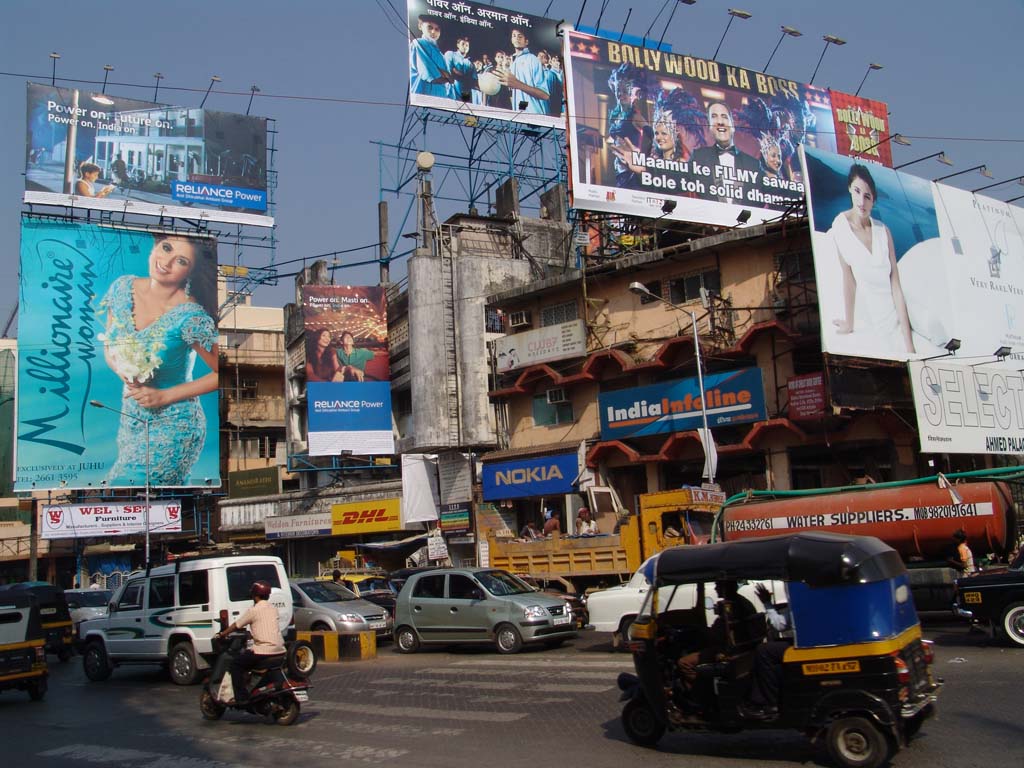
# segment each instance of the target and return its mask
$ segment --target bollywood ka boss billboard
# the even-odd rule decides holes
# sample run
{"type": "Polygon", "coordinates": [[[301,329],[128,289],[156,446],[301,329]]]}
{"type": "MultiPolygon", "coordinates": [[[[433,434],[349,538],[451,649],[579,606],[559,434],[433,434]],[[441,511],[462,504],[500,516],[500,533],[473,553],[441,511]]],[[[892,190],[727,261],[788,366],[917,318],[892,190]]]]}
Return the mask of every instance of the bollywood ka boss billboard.
{"type": "Polygon", "coordinates": [[[26,165],[24,202],[146,214],[194,218],[271,227],[275,223],[267,209],[266,143],[267,119],[202,109],[161,105],[80,90],[28,83],[26,165]]]}
{"type": "Polygon", "coordinates": [[[22,223],[19,310],[18,402],[15,491],[144,487],[148,474],[151,487],[216,487],[220,486],[216,272],[216,243],[214,239],[83,224],[25,219],[22,223]]]}
{"type": "Polygon", "coordinates": [[[457,0],[408,0],[410,104],[546,127],[564,128],[564,77],[561,59],[562,41],[558,34],[558,21],[497,7],[485,2],[461,2],[457,0]]]}
{"type": "Polygon", "coordinates": [[[602,441],[702,429],[705,412],[709,427],[755,422],[767,419],[762,376],[760,368],[745,368],[738,370],[704,375],[704,394],[702,398],[698,381],[695,377],[599,394],[600,430],[602,441]]]}
{"type": "Polygon", "coordinates": [[[796,149],[803,143],[835,151],[839,134],[842,151],[863,151],[874,161],[891,166],[886,105],[715,61],[636,46],[567,31],[565,55],[573,206],[589,210],[733,226],[742,210],[751,211],[750,224],[773,218],[804,197],[804,180],[796,149]]]}
{"type": "Polygon", "coordinates": [[[359,455],[395,453],[392,426],[387,316],[385,291],[381,286],[353,286],[311,285],[301,288],[306,350],[308,447],[310,456],[337,455],[344,451],[359,455]]]}
{"type": "MultiPolygon", "coordinates": [[[[947,354],[946,343],[955,338],[961,343],[957,355],[987,357],[1002,346],[1024,354],[1020,323],[1024,310],[1024,210],[1006,203],[888,169],[806,147],[804,153],[821,325],[823,351],[832,354],[892,360],[913,360],[947,354]]],[[[1002,361],[990,360],[984,366],[1019,369],[1024,358],[1014,353],[1002,361]]]]}

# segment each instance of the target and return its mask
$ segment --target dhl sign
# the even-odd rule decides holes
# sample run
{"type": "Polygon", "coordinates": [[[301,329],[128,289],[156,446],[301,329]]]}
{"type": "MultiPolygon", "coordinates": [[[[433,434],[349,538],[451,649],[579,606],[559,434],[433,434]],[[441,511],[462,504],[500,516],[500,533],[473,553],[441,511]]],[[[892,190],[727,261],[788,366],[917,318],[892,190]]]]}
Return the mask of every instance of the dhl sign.
{"type": "Polygon", "coordinates": [[[332,535],[341,535],[393,531],[401,530],[400,499],[395,498],[331,505],[332,525],[332,535]]]}

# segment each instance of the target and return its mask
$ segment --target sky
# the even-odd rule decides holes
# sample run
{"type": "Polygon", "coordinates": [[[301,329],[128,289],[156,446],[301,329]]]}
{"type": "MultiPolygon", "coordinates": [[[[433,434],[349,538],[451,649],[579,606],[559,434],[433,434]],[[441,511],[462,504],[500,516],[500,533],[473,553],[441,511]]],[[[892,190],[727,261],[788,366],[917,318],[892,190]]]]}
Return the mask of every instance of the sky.
{"type": "MultiPolygon", "coordinates": [[[[127,98],[153,99],[154,73],[161,72],[160,101],[174,105],[198,107],[213,74],[222,78],[207,99],[206,108],[245,113],[252,84],[260,88],[251,113],[275,119],[277,131],[277,261],[282,275],[296,270],[295,260],[376,243],[380,169],[377,141],[397,143],[401,131],[408,83],[405,0],[219,0],[77,2],[73,0],[4,0],[0,5],[0,103],[7,104],[8,118],[0,122],[0,242],[7,257],[0,262],[0,320],[5,320],[17,301],[19,226],[24,186],[26,80],[49,83],[53,72],[50,52],[57,52],[56,84],[89,89],[102,84],[104,64],[113,66],[106,92],[127,98]]],[[[945,182],[968,190],[1024,174],[1024,103],[1020,90],[1019,32],[1024,26],[1024,0],[984,0],[982,4],[937,0],[859,0],[839,3],[813,0],[699,0],[693,5],[679,4],[666,30],[673,0],[518,0],[505,6],[575,24],[583,8],[582,25],[620,31],[657,40],[662,34],[675,51],[710,58],[727,28],[729,5],[751,12],[752,18],[732,22],[717,60],[761,71],[781,35],[780,24],[798,28],[804,36],[782,40],[768,73],[807,83],[823,51],[825,33],[846,39],[846,46],[829,46],[813,84],[854,93],[872,61],[885,66],[869,75],[859,95],[889,103],[891,130],[912,138],[912,147],[892,146],[896,165],[944,150],[956,164],[952,169],[928,159],[906,170],[929,179],[986,163],[994,179],[970,172],[945,182]]],[[[373,249],[342,255],[336,283],[376,284],[377,266],[355,264],[373,257],[373,249]]],[[[293,278],[285,277],[273,285],[255,286],[254,303],[274,307],[295,299],[293,278]]],[[[459,129],[431,125],[428,135],[432,151],[458,151],[459,129]]],[[[246,266],[267,266],[270,252],[252,247],[241,255],[246,266]]],[[[985,192],[1001,200],[1024,193],[1020,186],[1009,184],[985,192]]],[[[409,205],[390,196],[393,223],[409,205]]],[[[393,280],[405,274],[401,260],[392,267],[393,280]]],[[[448,202],[439,212],[443,218],[459,208],[448,202]]],[[[221,262],[231,261],[230,249],[221,245],[221,262]]]]}

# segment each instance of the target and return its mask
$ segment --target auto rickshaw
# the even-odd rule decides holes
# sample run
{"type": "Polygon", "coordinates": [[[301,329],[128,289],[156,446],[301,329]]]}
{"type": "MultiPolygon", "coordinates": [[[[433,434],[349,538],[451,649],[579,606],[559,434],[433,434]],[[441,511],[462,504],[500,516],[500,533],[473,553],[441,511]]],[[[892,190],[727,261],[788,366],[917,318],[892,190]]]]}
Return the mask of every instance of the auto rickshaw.
{"type": "Polygon", "coordinates": [[[45,645],[46,651],[57,655],[63,663],[73,656],[73,625],[65,596],[63,590],[47,582],[35,581],[28,581],[6,585],[0,588],[0,600],[5,600],[9,594],[28,594],[34,596],[38,604],[39,615],[45,637],[45,645]]]}
{"type": "Polygon", "coordinates": [[[878,768],[905,745],[934,711],[941,680],[932,676],[932,643],[924,640],[910,593],[909,579],[899,554],[876,538],[805,532],[799,534],[667,549],[646,565],[652,587],[628,635],[637,675],[619,675],[625,705],[620,719],[629,738],[640,746],[655,746],[666,730],[708,730],[732,733],[745,729],[797,729],[824,743],[833,761],[843,768],[878,768]],[[771,719],[751,719],[744,706],[766,629],[763,612],[745,617],[746,627],[732,626],[729,609],[719,610],[721,624],[712,626],[705,602],[705,586],[711,582],[746,581],[784,582],[791,617],[792,645],[782,649],[779,701],[771,719]],[[697,585],[695,604],[679,610],[673,591],[668,611],[658,612],[658,588],[697,585]],[[686,676],[678,659],[702,651],[694,675],[686,676]],[[726,641],[708,653],[707,640],[716,626],[726,641]]]}
{"type": "Polygon", "coordinates": [[[15,689],[26,690],[33,701],[41,701],[47,691],[48,671],[46,660],[44,631],[41,624],[38,603],[31,594],[9,591],[0,593],[0,690],[15,689]]]}

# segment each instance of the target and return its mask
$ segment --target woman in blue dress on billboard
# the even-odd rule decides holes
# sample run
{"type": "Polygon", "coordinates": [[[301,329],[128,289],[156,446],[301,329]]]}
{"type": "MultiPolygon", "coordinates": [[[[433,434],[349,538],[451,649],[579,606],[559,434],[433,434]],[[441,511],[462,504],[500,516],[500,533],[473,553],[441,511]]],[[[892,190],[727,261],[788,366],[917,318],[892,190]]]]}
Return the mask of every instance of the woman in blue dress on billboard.
{"type": "Polygon", "coordinates": [[[124,383],[117,440],[118,458],[108,473],[106,482],[113,487],[124,484],[138,485],[145,481],[147,462],[147,440],[145,422],[149,421],[149,454],[150,484],[158,486],[185,485],[205,443],[207,428],[200,397],[218,389],[217,329],[212,315],[216,312],[215,283],[215,243],[178,236],[156,235],[148,261],[149,277],[121,276],[112,283],[100,305],[101,314],[105,313],[106,332],[101,336],[108,365],[124,383]],[[210,371],[196,380],[192,377],[197,355],[210,371]]]}
{"type": "Polygon", "coordinates": [[[861,164],[853,164],[848,175],[848,188],[851,198],[851,209],[836,215],[830,230],[840,262],[844,317],[833,321],[839,334],[856,334],[862,337],[866,348],[887,346],[905,353],[916,353],[907,306],[899,276],[892,234],[887,226],[870,216],[877,198],[876,185],[868,169],[861,164]]]}

